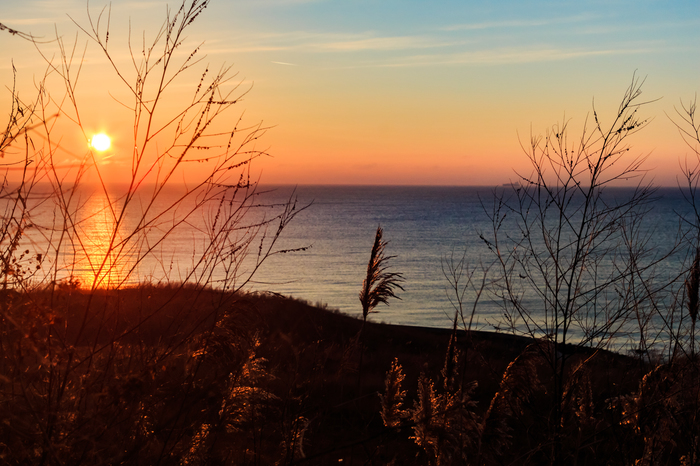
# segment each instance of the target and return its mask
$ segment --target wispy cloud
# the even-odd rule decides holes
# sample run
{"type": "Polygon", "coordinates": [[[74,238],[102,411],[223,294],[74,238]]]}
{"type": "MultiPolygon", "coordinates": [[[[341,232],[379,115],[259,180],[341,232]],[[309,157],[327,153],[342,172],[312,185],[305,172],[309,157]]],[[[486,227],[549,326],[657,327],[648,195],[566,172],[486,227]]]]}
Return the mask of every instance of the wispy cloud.
{"type": "MultiPolygon", "coordinates": [[[[374,31],[350,32],[344,33],[303,31],[242,33],[237,37],[228,37],[211,48],[211,41],[206,48],[206,54],[286,52],[275,58],[289,61],[272,61],[278,65],[293,63],[297,54],[323,55],[324,66],[344,68],[392,67],[455,65],[495,65],[561,61],[615,55],[619,56],[661,52],[668,49],[670,45],[660,39],[655,42],[649,40],[609,41],[597,36],[594,41],[589,38],[589,28],[605,26],[596,22],[599,18],[592,14],[539,19],[498,21],[452,25],[441,28],[437,27],[414,34],[384,34],[374,31]],[[510,33],[512,28],[544,28],[548,25],[564,25],[566,35],[510,33]],[[478,31],[492,29],[476,35],[463,33],[466,29],[478,31]]],[[[310,59],[309,63],[320,63],[310,59]]]]}
{"type": "Polygon", "coordinates": [[[699,28],[700,24],[700,19],[694,18],[688,18],[682,21],[664,21],[642,22],[631,22],[623,25],[616,22],[602,23],[592,22],[577,28],[577,33],[583,35],[599,35],[618,34],[623,30],[626,32],[644,32],[648,34],[652,31],[664,31],[664,30],[677,32],[683,29],[699,28]]]}
{"type": "Polygon", "coordinates": [[[562,24],[579,23],[595,20],[595,16],[587,14],[565,17],[541,19],[517,20],[490,21],[486,22],[456,24],[443,27],[442,30],[446,31],[479,30],[505,28],[528,28],[562,24]]]}
{"type": "MultiPolygon", "coordinates": [[[[661,50],[665,44],[648,42],[640,43],[631,43],[615,47],[603,45],[573,46],[549,45],[545,43],[526,45],[521,44],[510,46],[506,44],[501,47],[488,47],[483,41],[451,40],[436,38],[425,35],[405,36],[375,36],[370,33],[358,34],[318,34],[298,31],[291,33],[259,36],[250,42],[230,47],[217,44],[221,46],[213,49],[207,47],[206,53],[287,52],[314,53],[335,53],[339,57],[338,52],[355,52],[382,51],[391,53],[388,57],[385,53],[379,58],[375,58],[371,55],[353,59],[354,63],[349,63],[348,67],[428,66],[458,64],[491,65],[559,61],[598,56],[642,54],[661,50]]],[[[272,62],[279,64],[286,64],[289,62],[272,62]]]]}
{"type": "Polygon", "coordinates": [[[276,64],[287,66],[299,66],[299,65],[291,63],[285,62],[276,61],[272,61],[271,63],[276,64]]]}
{"type": "MultiPolygon", "coordinates": [[[[46,10],[53,11],[59,11],[64,12],[72,10],[76,8],[76,3],[72,0],[34,0],[28,3],[32,9],[40,9],[45,12],[46,10]]],[[[83,9],[85,8],[85,4],[80,4],[80,8],[83,9]]]]}
{"type": "Polygon", "coordinates": [[[270,52],[290,50],[292,47],[280,45],[279,46],[269,45],[262,45],[246,44],[227,46],[217,46],[213,47],[208,44],[202,51],[208,55],[226,54],[245,53],[251,53],[270,52]]]}
{"type": "Polygon", "coordinates": [[[377,37],[371,37],[339,41],[333,41],[315,44],[317,47],[343,51],[393,50],[422,49],[444,47],[457,45],[461,42],[439,40],[432,37],[420,35],[422,36],[399,36],[377,37]]]}
{"type": "Polygon", "coordinates": [[[55,17],[42,17],[38,18],[7,19],[3,19],[1,22],[7,26],[12,27],[38,25],[52,24],[56,23],[59,18],[55,17]]]}
{"type": "Polygon", "coordinates": [[[301,31],[287,32],[289,33],[247,35],[227,41],[236,45],[230,46],[220,46],[221,42],[208,41],[209,46],[214,42],[218,47],[217,52],[212,52],[211,48],[207,47],[209,53],[220,53],[226,51],[242,53],[289,50],[316,52],[394,51],[449,47],[466,45],[467,41],[461,40],[447,40],[426,35],[381,36],[371,32],[351,34],[329,33],[317,33],[301,31]]]}
{"type": "Polygon", "coordinates": [[[139,10],[143,10],[156,8],[165,10],[165,4],[161,1],[132,1],[128,2],[124,5],[124,9],[128,11],[139,10]]]}
{"type": "Polygon", "coordinates": [[[516,64],[561,61],[592,57],[618,55],[647,54],[659,49],[651,46],[643,47],[585,49],[567,49],[543,47],[531,49],[527,48],[504,48],[472,51],[449,54],[431,55],[415,55],[408,57],[403,57],[392,62],[384,62],[366,63],[363,67],[411,67],[449,65],[493,65],[516,64]]]}
{"type": "Polygon", "coordinates": [[[288,5],[306,4],[319,3],[326,0],[255,0],[250,3],[253,3],[257,6],[261,6],[262,5],[267,6],[271,5],[274,6],[281,5],[279,6],[288,5]]]}

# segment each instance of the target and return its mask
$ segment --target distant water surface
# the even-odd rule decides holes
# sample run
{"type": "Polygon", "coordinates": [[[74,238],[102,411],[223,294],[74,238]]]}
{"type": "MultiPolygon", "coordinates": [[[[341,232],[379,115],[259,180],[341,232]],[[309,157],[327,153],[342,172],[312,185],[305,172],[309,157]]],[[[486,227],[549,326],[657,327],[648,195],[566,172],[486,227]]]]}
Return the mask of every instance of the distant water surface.
{"type": "MultiPolygon", "coordinates": [[[[381,225],[387,245],[386,254],[395,256],[389,263],[392,271],[402,273],[405,279],[403,292],[399,291],[400,300],[390,300],[390,306],[379,305],[373,319],[399,324],[441,327],[449,326],[454,310],[447,298],[445,288],[448,283],[442,271],[442,260],[453,252],[461,257],[466,246],[471,264],[477,264],[488,252],[476,232],[491,226],[480,202],[480,195],[490,202],[492,188],[458,187],[410,187],[300,186],[295,189],[301,205],[312,203],[305,211],[301,212],[284,232],[284,247],[311,246],[307,251],[276,257],[265,266],[257,277],[256,288],[267,289],[316,302],[325,303],[346,313],[358,315],[362,312],[358,296],[364,277],[377,226],[381,225]]],[[[282,198],[291,192],[291,187],[277,187],[276,193],[282,198]]],[[[487,315],[498,311],[491,304],[487,315]]],[[[486,314],[479,322],[486,323],[486,314]]]]}
{"type": "MultiPolygon", "coordinates": [[[[322,304],[358,317],[362,311],[358,298],[377,227],[381,225],[388,245],[385,253],[395,257],[389,261],[390,271],[403,273],[405,290],[397,292],[401,299],[391,299],[389,306],[379,305],[371,319],[399,324],[448,328],[455,311],[447,296],[454,297],[442,268],[452,255],[458,259],[465,253],[469,267],[489,264],[495,258],[478,235],[483,231],[488,238],[492,225],[487,214],[493,206],[494,188],[486,187],[263,186],[260,190],[260,204],[282,204],[294,193],[298,197],[298,207],[307,205],[282,233],[278,249],[309,248],[303,251],[273,256],[261,267],[248,289],[274,292],[322,304]]],[[[190,217],[169,239],[154,250],[154,258],[139,263],[131,273],[131,282],[159,280],[163,275],[175,280],[184,278],[206,245],[207,234],[215,217],[211,211],[190,217]]],[[[82,193],[78,204],[81,208],[76,227],[88,257],[77,258],[68,254],[61,260],[74,266],[66,273],[88,278],[105,254],[113,220],[104,194],[82,193]]],[[[679,214],[686,215],[689,207],[677,189],[660,188],[644,219],[644,231],[648,234],[650,257],[663,255],[674,243],[679,227],[679,214]]],[[[490,330],[499,325],[501,309],[486,293],[479,302],[476,327],[490,330]]],[[[57,240],[55,229],[28,229],[27,243],[32,249],[43,242],[57,240]]],[[[39,224],[56,225],[56,208],[48,201],[39,205],[34,220],[39,224]]],[[[659,277],[670,277],[679,272],[683,258],[681,254],[664,262],[657,272],[659,277]]],[[[159,211],[178,200],[178,190],[159,198],[155,211],[159,211]]],[[[503,233],[516,237],[520,234],[511,222],[503,223],[503,233]]],[[[139,255],[148,244],[141,243],[135,250],[124,250],[122,258],[139,255]]],[[[612,196],[628,197],[631,191],[620,188],[610,191],[612,196]]],[[[162,232],[168,228],[168,218],[178,218],[175,211],[163,218],[162,232]]],[[[470,308],[476,296],[468,292],[463,303],[470,308]]],[[[138,215],[127,217],[127,224],[134,222],[138,215]]]]}
{"type": "MultiPolygon", "coordinates": [[[[361,311],[358,297],[377,226],[384,228],[384,238],[388,241],[387,254],[397,256],[390,261],[392,271],[403,273],[405,291],[398,293],[402,300],[391,300],[389,306],[379,305],[373,319],[398,324],[443,327],[449,326],[454,310],[447,296],[448,282],[443,272],[444,261],[452,254],[458,258],[466,252],[469,265],[487,264],[495,258],[479,237],[480,232],[488,233],[492,226],[487,214],[493,205],[494,187],[417,187],[299,186],[295,190],[301,204],[311,203],[310,207],[301,213],[284,233],[284,247],[311,245],[309,250],[291,255],[276,257],[262,269],[255,287],[327,304],[346,313],[359,315],[361,311]]],[[[645,230],[650,234],[650,253],[661,255],[672,245],[679,227],[679,214],[687,213],[688,208],[677,188],[664,188],[658,190],[645,218],[645,230]]],[[[499,305],[488,296],[481,296],[476,323],[479,328],[492,329],[498,325],[501,313],[499,305]]],[[[675,261],[659,271],[670,276],[678,271],[680,264],[675,261]]],[[[282,198],[292,191],[292,187],[276,187],[275,196],[282,198]]],[[[629,196],[631,191],[619,187],[616,196],[629,196]]],[[[471,306],[475,296],[468,293],[464,304],[471,306]]]]}

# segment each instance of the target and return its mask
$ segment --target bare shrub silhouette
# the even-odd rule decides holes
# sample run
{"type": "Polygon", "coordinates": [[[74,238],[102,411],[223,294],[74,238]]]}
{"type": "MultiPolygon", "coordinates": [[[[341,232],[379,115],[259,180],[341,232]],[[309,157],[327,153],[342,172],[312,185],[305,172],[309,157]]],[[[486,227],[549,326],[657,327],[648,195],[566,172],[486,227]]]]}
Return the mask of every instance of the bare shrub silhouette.
{"type": "MultiPolygon", "coordinates": [[[[83,99],[78,81],[85,60],[59,34],[54,41],[35,45],[47,64],[46,76],[37,84],[36,98],[28,104],[14,88],[8,122],[0,141],[2,157],[0,254],[2,288],[0,298],[0,403],[2,410],[3,457],[15,463],[60,464],[179,463],[194,464],[215,461],[276,461],[278,451],[264,451],[262,413],[276,409],[274,397],[264,388],[270,383],[263,359],[256,356],[257,336],[240,316],[241,291],[269,257],[282,252],[276,245],[282,231],[300,210],[293,197],[281,205],[266,202],[250,167],[264,153],[255,144],[267,129],[260,124],[246,125],[240,116],[230,115],[245,94],[227,66],[214,73],[200,55],[200,48],[184,50],[186,32],[208,6],[208,0],[187,0],[168,15],[150,43],[124,45],[131,59],[123,66],[110,35],[110,10],[90,15],[86,26],[78,26],[90,44],[98,48],[122,89],[114,89],[114,105],[131,114],[132,128],[122,184],[116,185],[107,176],[112,167],[102,163],[92,147],[84,152],[64,146],[62,135],[69,127],[89,143],[83,99]],[[184,228],[199,232],[189,267],[171,264],[173,234],[184,228]],[[173,87],[190,82],[187,74],[199,68],[200,80],[192,85],[189,98],[170,100],[173,87]],[[137,283],[145,266],[154,268],[152,283],[137,283]],[[200,175],[181,179],[196,164],[200,175]],[[48,44],[57,48],[56,58],[43,50],[48,44]]],[[[2,25],[19,40],[33,40],[2,25]]]]}
{"type": "Polygon", "coordinates": [[[481,234],[483,240],[495,256],[500,278],[498,296],[503,301],[506,321],[514,331],[550,342],[552,349],[541,353],[552,374],[552,439],[551,462],[556,465],[566,461],[567,453],[562,450],[562,432],[566,430],[565,397],[571,354],[568,345],[610,348],[615,341],[632,330],[630,323],[641,305],[655,296],[646,279],[659,259],[648,255],[640,221],[647,209],[655,190],[644,179],[643,158],[629,157],[627,139],[645,126],[646,122],[639,114],[642,81],[634,78],[610,124],[606,125],[594,109],[592,131],[585,125],[580,136],[570,143],[567,121],[555,126],[543,137],[533,137],[526,151],[533,168],[532,174],[519,174],[519,183],[504,191],[497,191],[491,217],[493,228],[489,235],[481,234]],[[616,195],[611,185],[619,181],[634,182],[635,189],[625,197],[616,195]],[[519,235],[508,235],[503,227],[506,221],[514,221],[519,235]]]}
{"type": "MultiPolygon", "coordinates": [[[[414,441],[423,449],[429,464],[698,464],[697,419],[700,388],[695,343],[698,291],[698,245],[700,218],[696,204],[700,164],[688,160],[682,168],[681,187],[693,212],[681,220],[676,240],[663,251],[649,250],[649,233],[642,223],[654,197],[654,189],[646,182],[642,158],[629,157],[627,138],[646,125],[640,114],[641,81],[634,78],[608,127],[594,110],[592,132],[586,127],[573,144],[568,141],[566,121],[541,138],[534,137],[527,152],[533,167],[532,175],[523,175],[508,189],[496,188],[491,234],[480,233],[483,241],[494,255],[499,280],[489,282],[484,267],[480,288],[473,278],[477,268],[466,268],[464,260],[452,256],[443,269],[453,296],[455,315],[442,376],[444,393],[424,373],[418,379],[413,411],[406,408],[401,368],[396,361],[387,375],[381,415],[387,428],[414,427],[414,441]],[[465,289],[472,290],[477,302],[486,286],[503,302],[504,323],[514,333],[526,336],[532,343],[505,367],[495,392],[474,394],[481,404],[471,404],[467,412],[476,425],[460,443],[458,456],[448,447],[459,429],[444,418],[457,408],[443,397],[460,389],[456,380],[470,380],[471,365],[488,357],[471,344],[471,324],[476,309],[464,312],[465,289]],[[656,268],[670,256],[677,271],[661,273],[656,268]],[[614,189],[615,181],[631,181],[634,187],[625,192],[614,189]],[[635,357],[610,352],[624,349],[623,343],[632,345],[635,357]],[[460,320],[465,332],[456,332],[460,320]]],[[[692,103],[680,111],[679,129],[699,161],[700,130],[692,103]]]]}
{"type": "Polygon", "coordinates": [[[477,309],[482,295],[487,289],[489,282],[489,267],[483,265],[475,266],[469,266],[466,248],[460,256],[455,256],[454,249],[449,256],[444,257],[441,264],[443,274],[448,283],[446,287],[446,295],[455,312],[452,322],[452,332],[446,354],[442,375],[444,383],[446,388],[461,386],[468,382],[464,379],[471,343],[472,330],[476,323],[477,309]],[[470,309],[466,308],[466,297],[467,293],[473,294],[474,298],[470,309]],[[460,343],[462,350],[458,341],[458,331],[460,327],[465,333],[464,342],[460,343]]]}

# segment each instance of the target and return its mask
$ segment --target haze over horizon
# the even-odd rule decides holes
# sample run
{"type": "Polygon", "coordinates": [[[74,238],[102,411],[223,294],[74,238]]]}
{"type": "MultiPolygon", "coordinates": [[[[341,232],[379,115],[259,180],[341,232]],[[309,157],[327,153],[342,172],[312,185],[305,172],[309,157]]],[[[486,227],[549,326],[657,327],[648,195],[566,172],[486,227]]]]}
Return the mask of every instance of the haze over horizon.
{"type": "MultiPolygon", "coordinates": [[[[649,156],[645,166],[656,185],[675,186],[681,160],[689,154],[671,120],[680,104],[692,101],[700,87],[700,8],[693,2],[628,1],[555,3],[509,1],[486,5],[475,2],[335,2],[320,0],[275,0],[232,2],[213,0],[187,35],[187,50],[203,42],[204,62],[218,69],[223,62],[239,73],[230,86],[240,82],[242,89],[250,89],[237,108],[247,126],[261,122],[271,128],[258,144],[273,156],[255,162],[264,184],[476,185],[497,185],[517,180],[514,170],[527,171],[527,162],[520,143],[527,145],[531,134],[542,134],[563,119],[570,120],[572,143],[594,104],[604,123],[610,120],[633,76],[645,79],[642,114],[651,120],[649,126],[630,140],[634,155],[649,156]]],[[[0,23],[47,41],[59,34],[68,45],[74,43],[77,29],[71,18],[83,26],[88,25],[87,2],[29,0],[5,5],[0,23]]],[[[87,130],[112,134],[115,166],[129,136],[121,120],[108,111],[120,83],[103,77],[108,64],[89,43],[78,88],[81,102],[95,102],[83,123],[87,130]]],[[[176,10],[180,2],[90,1],[89,8],[94,19],[111,3],[110,45],[125,64],[129,19],[135,42],[140,42],[142,29],[151,39],[166,16],[166,7],[176,10]]],[[[6,88],[11,86],[13,64],[25,96],[31,95],[32,81],[41,78],[47,66],[32,44],[3,31],[0,52],[0,75],[6,88]]],[[[48,57],[57,50],[55,42],[40,45],[48,57]]],[[[68,144],[79,144],[80,135],[64,135],[68,144]]],[[[86,39],[78,34],[77,56],[81,55],[86,39]]],[[[9,103],[7,90],[0,102],[9,103]]]]}

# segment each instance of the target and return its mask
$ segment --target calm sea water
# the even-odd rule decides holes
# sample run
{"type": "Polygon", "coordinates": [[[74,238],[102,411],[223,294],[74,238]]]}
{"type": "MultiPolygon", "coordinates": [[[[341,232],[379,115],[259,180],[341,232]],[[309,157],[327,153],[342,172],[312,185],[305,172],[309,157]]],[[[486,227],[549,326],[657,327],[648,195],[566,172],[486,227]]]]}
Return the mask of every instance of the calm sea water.
{"type": "MultiPolygon", "coordinates": [[[[494,257],[479,237],[479,232],[488,232],[492,226],[486,212],[492,207],[494,188],[464,187],[272,186],[267,186],[262,200],[266,203],[282,203],[295,191],[299,205],[308,205],[283,232],[278,247],[285,249],[309,247],[306,251],[274,256],[260,269],[248,287],[253,290],[270,291],[326,305],[352,315],[360,315],[361,309],[358,298],[377,227],[381,225],[388,244],[386,253],[394,257],[390,262],[391,271],[403,273],[405,290],[387,306],[379,305],[371,319],[398,324],[438,327],[449,327],[455,311],[449,298],[453,296],[443,269],[450,255],[460,258],[465,253],[470,266],[487,265],[494,257]]],[[[134,270],[132,280],[157,280],[166,274],[174,280],[184,276],[202,250],[207,232],[207,221],[212,221],[212,215],[206,212],[189,220],[167,242],[156,249],[158,260],[144,263],[134,270]]],[[[73,274],[86,277],[104,255],[106,232],[110,228],[111,216],[104,198],[97,194],[83,195],[79,203],[85,212],[77,226],[85,243],[82,248],[90,251],[89,257],[77,260],[69,255],[59,259],[74,264],[73,274]]],[[[672,245],[679,226],[679,214],[687,214],[688,207],[677,189],[660,189],[645,218],[645,231],[649,233],[651,254],[662,254],[672,245]]],[[[487,294],[481,298],[475,323],[478,328],[491,329],[499,324],[501,309],[487,294]]],[[[56,207],[47,202],[34,218],[39,223],[50,223],[56,207]]],[[[680,264],[677,257],[659,269],[659,273],[670,276],[678,271],[680,264]]],[[[44,241],[36,230],[27,236],[34,247],[44,241]]],[[[123,251],[123,255],[141,254],[148,244],[140,243],[139,250],[123,251]]],[[[465,295],[465,304],[470,307],[475,297],[473,293],[465,295]]],[[[173,200],[165,198],[160,201],[159,209],[173,200]]],[[[630,192],[620,188],[617,195],[625,197],[630,192]]],[[[162,221],[164,230],[168,224],[167,215],[162,221]]]]}
{"type": "MultiPolygon", "coordinates": [[[[296,191],[300,204],[312,204],[299,215],[284,233],[284,246],[311,246],[307,251],[276,257],[262,269],[254,286],[328,305],[348,314],[361,314],[359,294],[377,227],[381,225],[388,245],[385,253],[394,257],[389,263],[392,271],[403,273],[403,292],[399,291],[400,300],[390,300],[389,306],[380,305],[372,319],[399,324],[444,327],[449,326],[454,310],[446,295],[447,281],[442,270],[443,260],[454,252],[461,257],[466,247],[470,263],[477,264],[487,252],[475,232],[488,226],[488,219],[481,205],[479,195],[489,199],[491,190],[487,188],[455,187],[354,187],[299,186],[296,191]]],[[[485,324],[487,315],[498,310],[491,304],[480,321],[485,324]]],[[[290,187],[276,187],[281,197],[290,193],[290,187]]]]}
{"type": "MultiPolygon", "coordinates": [[[[387,254],[396,256],[391,262],[392,271],[403,273],[405,291],[399,293],[402,300],[392,300],[389,306],[380,305],[372,319],[398,324],[438,327],[448,327],[455,310],[447,296],[453,296],[442,268],[452,254],[459,259],[465,252],[469,266],[488,265],[494,257],[479,236],[480,232],[488,233],[492,226],[487,214],[493,203],[494,187],[366,187],[300,186],[295,191],[301,203],[312,203],[284,233],[284,246],[312,245],[308,251],[275,258],[260,271],[255,287],[327,304],[346,313],[358,315],[362,312],[358,297],[377,226],[381,225],[388,241],[387,254]]],[[[645,231],[649,233],[651,254],[663,255],[674,242],[679,226],[679,214],[687,215],[688,207],[678,189],[664,188],[657,191],[657,196],[645,218],[645,231]]],[[[499,325],[501,309],[491,296],[481,295],[475,324],[482,329],[492,329],[499,325]]],[[[670,276],[678,271],[677,257],[659,269],[658,273],[670,276]]],[[[276,187],[281,199],[291,192],[291,187],[276,187]]],[[[464,303],[470,307],[476,295],[468,292],[464,303]]],[[[629,196],[628,190],[620,189],[616,196],[629,196]]]]}

